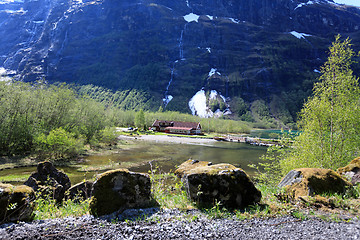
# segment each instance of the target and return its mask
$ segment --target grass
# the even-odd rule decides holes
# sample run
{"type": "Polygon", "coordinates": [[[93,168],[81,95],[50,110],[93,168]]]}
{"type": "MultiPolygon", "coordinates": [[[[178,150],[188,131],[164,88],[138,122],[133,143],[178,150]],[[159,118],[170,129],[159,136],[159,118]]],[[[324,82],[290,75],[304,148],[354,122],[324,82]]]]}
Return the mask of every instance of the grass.
{"type": "Polygon", "coordinates": [[[57,204],[55,200],[50,198],[36,198],[36,208],[34,213],[35,215],[34,220],[49,219],[60,218],[71,217],[77,217],[85,215],[89,213],[89,204],[90,200],[89,199],[78,202],[69,199],[62,202],[62,204],[57,204]]]}
{"type": "Polygon", "coordinates": [[[173,209],[176,208],[183,210],[194,209],[194,204],[188,199],[182,183],[179,179],[174,173],[155,174],[155,171],[153,171],[150,176],[151,181],[152,185],[152,194],[156,202],[163,208],[173,209]]]}
{"type": "Polygon", "coordinates": [[[0,178],[0,182],[24,182],[28,179],[30,174],[10,174],[12,175],[1,176],[0,178]]]}

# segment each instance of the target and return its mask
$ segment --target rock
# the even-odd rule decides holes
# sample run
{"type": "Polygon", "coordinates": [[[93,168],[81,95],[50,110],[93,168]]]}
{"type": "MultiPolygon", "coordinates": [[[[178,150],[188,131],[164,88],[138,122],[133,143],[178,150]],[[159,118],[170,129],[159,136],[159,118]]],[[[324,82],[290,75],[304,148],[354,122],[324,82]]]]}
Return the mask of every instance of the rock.
{"type": "Polygon", "coordinates": [[[92,198],[90,204],[90,213],[96,216],[100,216],[113,213],[114,212],[121,212],[126,209],[135,208],[143,208],[151,205],[151,184],[149,176],[145,174],[131,172],[125,169],[120,169],[116,170],[108,171],[100,175],[99,179],[93,184],[92,198]]]}
{"type": "Polygon", "coordinates": [[[0,224],[5,222],[28,221],[32,219],[35,206],[34,199],[35,201],[35,195],[34,190],[30,187],[23,185],[18,186],[14,186],[10,184],[0,184],[0,224]]]}
{"type": "Polygon", "coordinates": [[[77,184],[71,187],[66,193],[66,199],[70,199],[72,200],[79,201],[87,199],[91,197],[93,182],[91,181],[84,181],[82,182],[77,184]]]}
{"type": "Polygon", "coordinates": [[[195,168],[186,172],[182,180],[189,197],[201,207],[211,206],[219,202],[224,206],[228,208],[241,208],[258,203],[261,199],[261,192],[257,190],[247,174],[241,169],[229,164],[216,164],[218,165],[204,166],[195,168]]]}
{"type": "Polygon", "coordinates": [[[350,183],[344,179],[338,174],[332,170],[328,169],[306,168],[296,169],[289,172],[282,180],[279,184],[278,187],[286,189],[286,194],[291,198],[296,199],[301,196],[314,196],[318,194],[327,193],[344,193],[348,187],[352,187],[350,183]]]}
{"type": "Polygon", "coordinates": [[[338,169],[337,172],[349,179],[353,185],[360,183],[360,157],[353,159],[347,166],[338,169]]]}
{"type": "Polygon", "coordinates": [[[189,159],[189,160],[181,164],[175,172],[174,171],[175,175],[176,175],[181,178],[185,173],[186,172],[198,167],[209,166],[213,164],[210,162],[205,161],[201,161],[189,159]]]}
{"type": "Polygon", "coordinates": [[[336,199],[332,197],[328,198],[321,196],[317,195],[313,197],[307,196],[299,196],[299,199],[308,206],[311,205],[317,208],[323,208],[321,207],[331,208],[335,208],[336,206],[335,201],[336,203],[336,199]]]}
{"type": "Polygon", "coordinates": [[[69,177],[63,172],[56,169],[51,162],[43,162],[38,164],[36,172],[32,174],[24,184],[34,189],[36,192],[40,193],[40,196],[44,198],[50,197],[54,198],[57,202],[61,202],[65,196],[65,192],[70,188],[71,184],[69,177]]]}

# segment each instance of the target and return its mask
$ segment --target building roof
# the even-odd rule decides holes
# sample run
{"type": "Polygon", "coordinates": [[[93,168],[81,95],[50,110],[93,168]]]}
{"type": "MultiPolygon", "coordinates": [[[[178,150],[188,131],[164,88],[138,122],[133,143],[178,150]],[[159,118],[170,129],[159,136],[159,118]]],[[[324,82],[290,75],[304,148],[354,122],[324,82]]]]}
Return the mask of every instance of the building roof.
{"type": "Polygon", "coordinates": [[[158,127],[160,126],[159,124],[160,122],[163,123],[167,124],[172,127],[183,128],[188,128],[201,129],[201,127],[200,122],[185,122],[175,121],[171,121],[155,120],[152,126],[154,127],[158,127]]]}
{"type": "Polygon", "coordinates": [[[181,130],[190,131],[195,128],[191,128],[177,127],[167,127],[164,129],[168,130],[172,130],[170,129],[177,130],[181,130]]]}

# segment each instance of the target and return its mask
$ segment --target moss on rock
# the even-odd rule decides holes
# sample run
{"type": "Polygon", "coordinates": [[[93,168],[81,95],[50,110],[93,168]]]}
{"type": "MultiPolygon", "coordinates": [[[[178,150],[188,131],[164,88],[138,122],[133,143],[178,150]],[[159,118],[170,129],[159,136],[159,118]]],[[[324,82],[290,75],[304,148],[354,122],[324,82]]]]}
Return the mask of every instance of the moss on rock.
{"type": "Polygon", "coordinates": [[[35,195],[34,190],[30,187],[23,185],[18,186],[14,186],[10,184],[0,184],[0,223],[9,222],[23,221],[27,221],[32,219],[35,206],[34,199],[35,201],[35,195]]]}
{"type": "Polygon", "coordinates": [[[179,177],[183,177],[185,173],[195,168],[206,166],[209,166],[213,164],[210,162],[205,161],[201,161],[190,159],[189,160],[183,163],[179,166],[175,172],[175,174],[179,177]]]}
{"type": "Polygon", "coordinates": [[[100,176],[93,186],[92,197],[90,203],[90,210],[92,215],[99,216],[109,214],[118,211],[120,212],[129,208],[138,208],[151,206],[151,185],[149,176],[145,174],[131,172],[126,169],[119,169],[108,171],[100,175],[100,176]]]}
{"type": "Polygon", "coordinates": [[[354,171],[358,169],[360,169],[360,157],[353,159],[348,165],[342,168],[337,169],[337,171],[339,174],[343,174],[347,172],[354,171]]]}
{"type": "Polygon", "coordinates": [[[346,189],[352,186],[351,184],[334,171],[329,169],[307,168],[302,168],[290,171],[282,180],[279,184],[279,187],[284,187],[287,195],[292,198],[296,199],[301,196],[314,196],[318,194],[331,193],[345,193],[346,189]]]}
{"type": "Polygon", "coordinates": [[[44,198],[52,197],[59,203],[61,203],[65,195],[65,192],[71,187],[71,183],[69,177],[63,172],[55,168],[51,162],[46,161],[38,164],[37,167],[37,171],[31,174],[28,179],[24,184],[32,188],[44,198]]]}
{"type": "Polygon", "coordinates": [[[218,203],[228,208],[241,208],[258,203],[261,199],[261,193],[254,185],[247,174],[241,169],[229,164],[216,164],[218,165],[204,166],[195,168],[187,172],[182,179],[188,195],[198,206],[203,207],[213,206],[218,203]]]}

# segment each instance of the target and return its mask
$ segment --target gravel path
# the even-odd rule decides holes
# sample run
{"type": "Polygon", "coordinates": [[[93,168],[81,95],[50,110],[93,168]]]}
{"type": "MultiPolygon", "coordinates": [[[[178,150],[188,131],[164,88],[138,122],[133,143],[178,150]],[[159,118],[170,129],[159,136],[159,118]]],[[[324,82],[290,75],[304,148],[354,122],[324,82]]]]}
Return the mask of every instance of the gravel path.
{"type": "Polygon", "coordinates": [[[267,219],[256,219],[240,221],[229,219],[216,219],[212,220],[203,215],[197,210],[193,210],[187,213],[180,212],[177,210],[164,210],[157,212],[152,208],[152,215],[141,221],[119,221],[113,222],[88,216],[84,216],[79,218],[71,218],[37,221],[31,223],[5,224],[0,227],[0,239],[110,239],[218,239],[331,239],[360,239],[360,220],[354,220],[350,222],[328,222],[317,219],[301,220],[291,217],[282,217],[267,219]]]}

